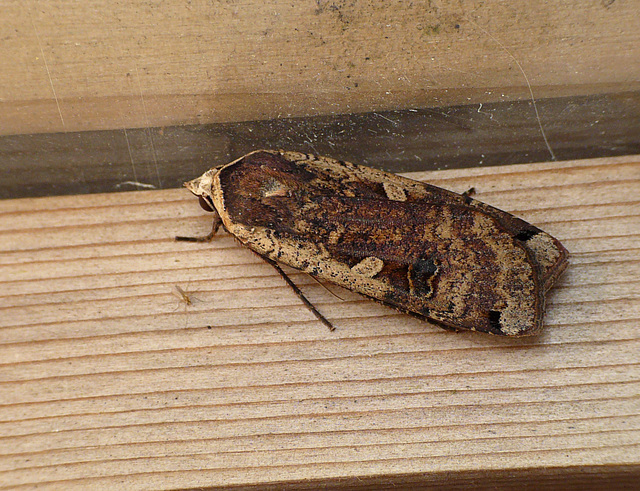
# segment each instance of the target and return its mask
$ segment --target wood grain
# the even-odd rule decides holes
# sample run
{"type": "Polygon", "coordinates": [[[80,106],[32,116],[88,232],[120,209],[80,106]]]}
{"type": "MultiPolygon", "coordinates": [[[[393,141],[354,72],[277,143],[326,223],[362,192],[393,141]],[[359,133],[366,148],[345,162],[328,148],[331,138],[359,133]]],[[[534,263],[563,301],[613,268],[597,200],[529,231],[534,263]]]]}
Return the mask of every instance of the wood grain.
{"type": "Polygon", "coordinates": [[[172,236],[207,233],[211,221],[186,189],[0,201],[0,489],[175,488],[238,486],[444,486],[451,483],[480,490],[496,483],[512,486],[534,481],[566,486],[592,485],[605,476],[610,487],[622,487],[640,479],[640,286],[639,211],[640,156],[410,174],[458,192],[475,186],[478,199],[513,212],[559,238],[572,253],[570,267],[550,295],[544,335],[534,339],[509,340],[471,333],[450,333],[333,287],[341,301],[306,276],[291,273],[312,301],[339,328],[332,334],[316,320],[271,268],[224,233],[210,244],[177,243],[172,236]],[[191,297],[191,306],[172,293],[177,284],[191,297]]]}
{"type": "Polygon", "coordinates": [[[640,85],[640,34],[637,3],[605,0],[519,1],[517,8],[503,1],[418,2],[371,0],[366,2],[315,0],[293,2],[282,0],[124,2],[116,4],[106,0],[70,4],[62,0],[4,0],[0,28],[0,134],[44,133],[272,119],[290,116],[306,116],[431,107],[525,99],[532,97],[526,84],[532,84],[536,98],[639,91],[640,85]]]}

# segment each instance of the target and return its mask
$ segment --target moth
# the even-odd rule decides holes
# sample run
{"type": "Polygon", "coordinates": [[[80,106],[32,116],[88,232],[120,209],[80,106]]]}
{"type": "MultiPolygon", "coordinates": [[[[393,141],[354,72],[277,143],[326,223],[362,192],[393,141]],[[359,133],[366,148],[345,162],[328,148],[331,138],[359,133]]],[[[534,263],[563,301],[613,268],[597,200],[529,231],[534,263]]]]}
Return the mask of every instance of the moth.
{"type": "Polygon", "coordinates": [[[332,324],[314,308],[277,264],[285,264],[323,280],[329,281],[413,316],[456,330],[463,329],[507,336],[535,335],[542,330],[546,294],[568,264],[568,253],[558,240],[517,217],[461,194],[379,170],[329,158],[288,151],[259,150],[248,154],[230,163],[213,168],[185,185],[199,200],[204,209],[213,213],[213,228],[208,236],[200,238],[177,237],[181,240],[211,240],[221,226],[243,244],[272,264],[316,316],[331,328],[332,324]]]}

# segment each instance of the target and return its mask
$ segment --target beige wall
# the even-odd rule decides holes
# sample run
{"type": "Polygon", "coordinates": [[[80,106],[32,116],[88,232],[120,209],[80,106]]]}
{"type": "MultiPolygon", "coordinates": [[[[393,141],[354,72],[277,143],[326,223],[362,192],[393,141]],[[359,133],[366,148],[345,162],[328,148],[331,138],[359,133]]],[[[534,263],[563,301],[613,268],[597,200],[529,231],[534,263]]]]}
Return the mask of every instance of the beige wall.
{"type": "Polygon", "coordinates": [[[525,71],[537,97],[637,90],[640,86],[640,15],[637,2],[602,0],[525,0],[517,2],[487,1],[300,1],[266,0],[113,2],[105,0],[85,2],[7,0],[0,11],[0,134],[87,130],[218,122],[458,104],[530,97],[517,61],[525,71]]]}

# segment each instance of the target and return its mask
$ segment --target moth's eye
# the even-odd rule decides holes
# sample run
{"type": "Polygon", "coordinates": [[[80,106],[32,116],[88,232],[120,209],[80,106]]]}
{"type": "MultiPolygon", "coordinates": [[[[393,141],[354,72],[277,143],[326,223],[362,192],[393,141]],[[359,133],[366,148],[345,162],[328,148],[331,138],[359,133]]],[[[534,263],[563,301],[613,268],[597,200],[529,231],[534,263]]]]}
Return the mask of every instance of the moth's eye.
{"type": "Polygon", "coordinates": [[[213,212],[214,210],[210,204],[206,199],[201,196],[199,196],[199,203],[200,205],[205,211],[209,212],[213,212]]]}

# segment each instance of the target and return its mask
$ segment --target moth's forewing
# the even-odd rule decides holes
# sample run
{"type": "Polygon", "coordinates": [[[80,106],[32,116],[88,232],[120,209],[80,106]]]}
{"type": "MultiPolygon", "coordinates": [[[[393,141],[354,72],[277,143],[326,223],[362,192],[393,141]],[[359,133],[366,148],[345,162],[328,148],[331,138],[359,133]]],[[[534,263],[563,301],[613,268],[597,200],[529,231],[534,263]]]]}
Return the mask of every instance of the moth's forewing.
{"type": "Polygon", "coordinates": [[[557,239],[527,222],[508,213],[475,200],[470,199],[469,204],[496,219],[503,229],[509,233],[527,249],[531,256],[532,260],[539,272],[540,281],[545,292],[553,285],[562,272],[567,268],[568,252],[557,239]]]}
{"type": "Polygon", "coordinates": [[[559,241],[545,232],[523,220],[508,213],[476,200],[432,185],[364,166],[360,166],[323,157],[314,157],[310,159],[307,155],[294,152],[284,152],[285,158],[308,165],[314,165],[319,169],[323,167],[330,177],[340,179],[347,175],[358,176],[363,182],[376,183],[383,188],[388,198],[402,200],[403,195],[407,197],[407,201],[415,201],[443,205],[456,205],[473,208],[494,218],[500,228],[512,236],[525,247],[531,256],[531,260],[537,270],[545,291],[549,289],[567,266],[568,252],[559,241]]]}
{"type": "Polygon", "coordinates": [[[291,152],[256,151],[221,168],[211,175],[211,198],[227,230],[259,254],[302,270],[393,306],[453,327],[513,336],[537,333],[541,327],[544,310],[544,293],[549,279],[563,261],[562,253],[551,264],[527,243],[542,232],[512,216],[456,194],[391,174],[326,158],[314,158],[291,152]]]}

